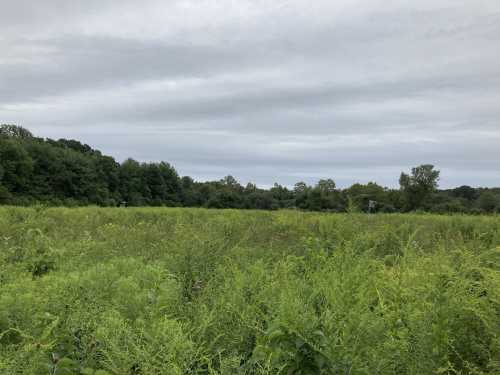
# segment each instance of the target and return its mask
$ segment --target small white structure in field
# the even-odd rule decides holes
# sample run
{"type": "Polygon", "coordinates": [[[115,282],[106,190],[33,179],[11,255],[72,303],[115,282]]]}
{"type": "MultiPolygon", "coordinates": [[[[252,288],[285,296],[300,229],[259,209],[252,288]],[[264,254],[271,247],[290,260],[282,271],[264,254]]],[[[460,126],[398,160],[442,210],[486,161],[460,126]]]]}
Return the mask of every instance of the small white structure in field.
{"type": "Polygon", "coordinates": [[[376,208],[377,202],[373,200],[369,200],[368,205],[368,212],[370,213],[374,212],[376,208]]]}

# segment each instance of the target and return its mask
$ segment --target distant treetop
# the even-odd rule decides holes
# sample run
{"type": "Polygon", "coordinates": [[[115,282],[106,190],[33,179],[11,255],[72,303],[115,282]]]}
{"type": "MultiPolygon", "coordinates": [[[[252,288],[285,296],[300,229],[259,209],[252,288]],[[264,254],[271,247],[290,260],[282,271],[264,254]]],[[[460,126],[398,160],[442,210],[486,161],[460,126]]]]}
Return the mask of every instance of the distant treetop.
{"type": "Polygon", "coordinates": [[[11,137],[16,138],[33,138],[33,134],[28,130],[20,126],[8,124],[3,124],[1,125],[0,126],[0,135],[3,136],[11,137]]]}

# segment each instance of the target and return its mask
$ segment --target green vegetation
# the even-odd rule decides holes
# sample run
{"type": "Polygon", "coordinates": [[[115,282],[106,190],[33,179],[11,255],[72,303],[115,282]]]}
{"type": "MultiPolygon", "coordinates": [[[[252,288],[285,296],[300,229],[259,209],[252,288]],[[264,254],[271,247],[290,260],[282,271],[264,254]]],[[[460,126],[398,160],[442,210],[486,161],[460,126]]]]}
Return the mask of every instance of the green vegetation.
{"type": "Polygon", "coordinates": [[[29,206],[38,203],[54,206],[83,206],[91,204],[102,206],[158,206],[263,209],[298,208],[302,210],[340,212],[396,212],[425,211],[437,213],[492,213],[500,211],[500,188],[475,188],[464,186],[448,190],[437,190],[440,172],[431,165],[423,165],[413,168],[410,174],[402,173],[399,180],[401,189],[389,189],[372,182],[365,184],[355,184],[345,189],[338,189],[333,179],[320,179],[314,187],[299,181],[292,189],[276,184],[268,190],[259,188],[250,182],[244,187],[233,176],[227,176],[219,181],[197,182],[188,176],[180,177],[172,166],[166,162],[154,163],[140,163],[130,158],[120,164],[111,157],[75,140],[61,139],[57,140],[37,138],[24,128],[12,125],[1,125],[0,130],[0,204],[29,206]]]}
{"type": "Polygon", "coordinates": [[[496,216],[379,215],[306,213],[295,211],[256,211],[171,208],[36,208],[0,207],[0,374],[60,375],[205,374],[500,374],[500,219],[496,216]]]}

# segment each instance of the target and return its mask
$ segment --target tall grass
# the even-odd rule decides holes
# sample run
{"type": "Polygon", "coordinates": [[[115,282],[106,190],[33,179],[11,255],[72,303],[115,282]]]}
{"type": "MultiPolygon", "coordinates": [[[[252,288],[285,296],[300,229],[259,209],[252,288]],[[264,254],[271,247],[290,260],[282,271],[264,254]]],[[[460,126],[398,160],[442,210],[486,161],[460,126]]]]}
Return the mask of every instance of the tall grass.
{"type": "Polygon", "coordinates": [[[500,374],[500,219],[495,217],[335,214],[189,209],[14,208],[0,207],[0,374],[92,374],[96,375],[161,374],[500,374]]]}

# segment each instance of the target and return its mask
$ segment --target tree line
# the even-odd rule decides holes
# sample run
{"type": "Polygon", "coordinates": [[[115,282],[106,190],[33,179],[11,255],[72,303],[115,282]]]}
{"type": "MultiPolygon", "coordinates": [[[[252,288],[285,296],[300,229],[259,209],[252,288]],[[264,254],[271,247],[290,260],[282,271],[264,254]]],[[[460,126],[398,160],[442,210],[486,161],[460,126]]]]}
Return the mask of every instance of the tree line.
{"type": "Polygon", "coordinates": [[[338,188],[332,179],[322,179],[312,186],[300,181],[292,189],[275,183],[270,189],[262,189],[251,183],[243,186],[232,175],[217,181],[199,182],[188,176],[179,176],[174,167],[165,162],[153,163],[142,163],[130,158],[120,163],[87,145],[75,140],[39,138],[26,129],[16,125],[0,125],[0,204],[23,205],[39,204],[75,206],[84,205],[115,206],[174,206],[220,208],[263,209],[269,210],[289,208],[317,211],[348,212],[399,212],[422,211],[441,213],[455,212],[472,213],[489,213],[500,212],[500,188],[476,188],[464,186],[446,190],[438,190],[440,172],[431,165],[421,165],[411,169],[409,173],[402,172],[399,179],[400,189],[392,189],[381,186],[373,182],[362,184],[357,183],[345,189],[338,188]]]}

